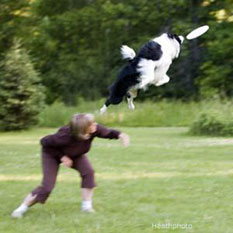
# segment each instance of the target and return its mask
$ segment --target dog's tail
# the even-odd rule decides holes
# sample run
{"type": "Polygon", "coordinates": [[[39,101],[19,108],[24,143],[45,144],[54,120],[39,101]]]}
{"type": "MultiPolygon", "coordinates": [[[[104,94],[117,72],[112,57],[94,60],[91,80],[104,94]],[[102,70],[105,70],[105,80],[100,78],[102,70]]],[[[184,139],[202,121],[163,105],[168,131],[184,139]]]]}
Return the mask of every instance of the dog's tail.
{"type": "Polygon", "coordinates": [[[123,45],[121,46],[121,50],[122,58],[124,59],[128,59],[132,60],[136,55],[135,51],[131,48],[125,45],[123,45]]]}

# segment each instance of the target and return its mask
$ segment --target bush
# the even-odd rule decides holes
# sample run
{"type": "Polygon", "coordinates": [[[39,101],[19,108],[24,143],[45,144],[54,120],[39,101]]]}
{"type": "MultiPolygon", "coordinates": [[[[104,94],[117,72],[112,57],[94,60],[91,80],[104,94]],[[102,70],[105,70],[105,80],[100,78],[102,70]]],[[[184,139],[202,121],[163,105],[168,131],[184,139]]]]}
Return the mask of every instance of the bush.
{"type": "Polygon", "coordinates": [[[195,135],[203,135],[222,136],[233,136],[233,120],[231,119],[226,119],[226,117],[220,116],[219,115],[219,114],[214,115],[210,113],[202,113],[196,121],[194,121],[190,128],[190,132],[195,135]]]}

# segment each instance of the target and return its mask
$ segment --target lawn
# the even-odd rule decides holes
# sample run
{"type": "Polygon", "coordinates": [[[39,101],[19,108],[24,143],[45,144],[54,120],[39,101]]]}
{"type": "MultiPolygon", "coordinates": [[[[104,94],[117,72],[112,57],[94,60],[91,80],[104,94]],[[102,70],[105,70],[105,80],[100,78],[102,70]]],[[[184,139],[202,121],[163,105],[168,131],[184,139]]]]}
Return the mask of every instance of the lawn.
{"type": "Polygon", "coordinates": [[[232,200],[233,192],[232,186],[233,182],[233,138],[195,137],[187,134],[188,128],[120,128],[131,136],[131,146],[125,149],[118,141],[112,140],[96,139],[89,155],[95,169],[98,186],[95,191],[94,202],[96,214],[85,214],[80,212],[80,179],[78,173],[74,170],[61,167],[57,184],[46,204],[33,206],[23,219],[11,219],[10,212],[22,201],[23,197],[40,183],[41,178],[39,138],[56,130],[45,128],[27,131],[0,134],[0,198],[1,202],[0,221],[0,232],[5,233],[105,233],[172,232],[219,233],[232,233],[233,225],[233,204],[232,200]]]}

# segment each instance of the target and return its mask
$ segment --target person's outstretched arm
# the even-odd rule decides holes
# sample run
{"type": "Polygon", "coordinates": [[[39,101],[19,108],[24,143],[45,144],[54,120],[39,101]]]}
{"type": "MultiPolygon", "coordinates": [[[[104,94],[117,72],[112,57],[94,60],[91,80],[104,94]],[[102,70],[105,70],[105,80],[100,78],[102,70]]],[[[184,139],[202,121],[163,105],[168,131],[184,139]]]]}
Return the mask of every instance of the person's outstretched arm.
{"type": "Polygon", "coordinates": [[[114,129],[110,129],[106,127],[105,127],[102,125],[98,124],[97,127],[96,136],[101,138],[116,139],[120,139],[122,140],[124,145],[127,146],[129,145],[130,140],[128,135],[119,131],[114,129]]]}

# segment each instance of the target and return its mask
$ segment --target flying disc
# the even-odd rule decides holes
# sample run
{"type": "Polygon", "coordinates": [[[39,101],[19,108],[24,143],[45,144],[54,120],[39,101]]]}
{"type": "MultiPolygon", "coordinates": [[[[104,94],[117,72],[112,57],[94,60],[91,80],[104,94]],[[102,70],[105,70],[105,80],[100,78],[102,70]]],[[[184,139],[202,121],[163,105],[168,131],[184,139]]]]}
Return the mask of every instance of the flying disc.
{"type": "Polygon", "coordinates": [[[186,37],[188,40],[194,39],[204,34],[204,33],[208,31],[209,27],[208,25],[204,25],[204,26],[199,27],[190,32],[186,37]]]}

